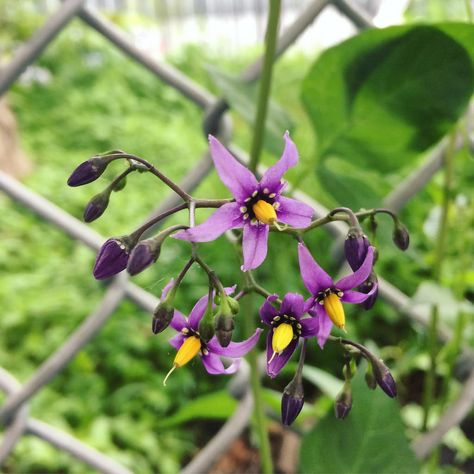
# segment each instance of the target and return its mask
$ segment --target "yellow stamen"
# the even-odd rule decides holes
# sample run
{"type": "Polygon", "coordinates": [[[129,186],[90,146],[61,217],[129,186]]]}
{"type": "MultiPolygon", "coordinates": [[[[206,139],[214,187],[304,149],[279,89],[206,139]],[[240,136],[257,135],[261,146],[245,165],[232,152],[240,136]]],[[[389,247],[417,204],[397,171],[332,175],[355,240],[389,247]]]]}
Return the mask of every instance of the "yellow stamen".
{"type": "Polygon", "coordinates": [[[261,222],[265,224],[270,225],[274,223],[277,219],[277,215],[273,206],[267,202],[263,200],[259,200],[251,207],[254,213],[256,218],[261,222]]]}
{"type": "Polygon", "coordinates": [[[324,298],[323,302],[326,312],[334,324],[341,329],[345,330],[345,315],[343,306],[339,298],[334,292],[324,298]]]}
{"type": "Polygon", "coordinates": [[[179,349],[175,357],[174,361],[173,366],[166,376],[162,385],[166,385],[166,381],[174,370],[183,366],[196,356],[201,348],[201,342],[199,338],[195,336],[191,336],[186,338],[182,345],[179,349]]]}
{"type": "Polygon", "coordinates": [[[272,340],[272,348],[274,352],[278,354],[282,352],[289,345],[293,338],[294,334],[292,325],[285,323],[281,323],[278,327],[274,329],[272,340]]]}

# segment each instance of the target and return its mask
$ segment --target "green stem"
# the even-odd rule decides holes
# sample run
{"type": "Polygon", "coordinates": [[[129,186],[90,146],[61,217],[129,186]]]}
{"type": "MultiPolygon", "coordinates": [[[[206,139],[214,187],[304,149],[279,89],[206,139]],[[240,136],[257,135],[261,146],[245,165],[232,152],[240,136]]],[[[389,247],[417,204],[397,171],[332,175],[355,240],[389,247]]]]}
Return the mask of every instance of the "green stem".
{"type": "MultiPolygon", "coordinates": [[[[261,469],[264,474],[272,474],[273,470],[273,466],[271,452],[271,448],[268,436],[267,425],[260,376],[258,366],[258,351],[254,348],[246,357],[250,367],[250,380],[254,403],[254,421],[253,426],[256,432],[259,444],[259,448],[261,463],[261,469]]],[[[255,323],[253,301],[253,294],[248,294],[245,298],[241,300],[241,314],[244,315],[245,333],[249,336],[255,331],[255,323]]]]}
{"type": "Polygon", "coordinates": [[[272,73],[277,41],[277,36],[281,4],[281,0],[269,0],[269,14],[266,33],[265,50],[262,73],[260,83],[255,124],[255,128],[250,156],[249,169],[254,172],[257,167],[261,152],[265,127],[269,99],[271,86],[272,73]]]}

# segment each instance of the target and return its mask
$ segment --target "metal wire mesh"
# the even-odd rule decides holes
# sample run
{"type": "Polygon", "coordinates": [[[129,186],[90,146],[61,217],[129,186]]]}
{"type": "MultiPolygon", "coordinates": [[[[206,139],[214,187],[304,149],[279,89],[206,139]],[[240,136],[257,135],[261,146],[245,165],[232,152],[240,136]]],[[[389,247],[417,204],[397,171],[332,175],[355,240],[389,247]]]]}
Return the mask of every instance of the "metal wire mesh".
{"type": "MultiPolygon", "coordinates": [[[[112,280],[99,305],[73,333],[35,372],[23,385],[4,369],[0,368],[0,387],[8,396],[0,411],[0,423],[7,425],[0,448],[0,466],[12,451],[20,437],[26,434],[32,434],[69,453],[96,470],[106,473],[130,473],[128,469],[69,435],[41,421],[31,418],[28,411],[28,402],[73,359],[76,354],[97,334],[123,298],[128,298],[147,311],[152,311],[158,301],[156,297],[128,280],[124,273],[112,280]]],[[[218,98],[170,65],[156,60],[139,49],[120,29],[85,6],[85,0],[65,0],[57,10],[20,49],[8,65],[0,73],[0,95],[4,94],[27,67],[34,62],[51,41],[65,28],[71,19],[77,17],[106,38],[122,51],[204,110],[203,131],[216,133],[238,158],[245,162],[247,158],[244,152],[231,143],[230,120],[226,115],[228,105],[224,98],[218,98]]],[[[0,172],[0,188],[12,198],[73,238],[94,250],[99,250],[104,238],[52,203],[30,190],[14,179],[0,172]]],[[[204,472],[248,424],[252,408],[251,396],[247,391],[242,397],[236,413],[182,472],[204,472]]],[[[335,6],[359,28],[372,26],[368,15],[344,0],[314,0],[303,9],[293,22],[279,37],[277,56],[282,55],[329,4],[335,6]]],[[[414,192],[426,184],[441,166],[446,143],[442,143],[410,177],[386,197],[385,204],[398,211],[412,196],[414,192]]],[[[426,324],[424,316],[409,308],[409,298],[387,281],[380,280],[380,294],[387,302],[417,321],[426,324]]],[[[197,187],[212,169],[209,155],[205,154],[182,180],[181,187],[189,193],[197,187]]],[[[261,69],[261,60],[257,60],[242,72],[241,79],[250,82],[258,79],[261,69]]],[[[311,205],[319,216],[326,215],[327,209],[300,191],[295,190],[295,197],[311,205]]],[[[160,213],[180,203],[180,199],[171,194],[155,212],[160,213]]],[[[329,231],[339,238],[346,236],[345,225],[334,223],[327,227],[329,231]]],[[[247,377],[244,365],[236,377],[245,381],[247,377]]],[[[447,339],[450,335],[447,329],[441,328],[440,338],[447,339]]]]}

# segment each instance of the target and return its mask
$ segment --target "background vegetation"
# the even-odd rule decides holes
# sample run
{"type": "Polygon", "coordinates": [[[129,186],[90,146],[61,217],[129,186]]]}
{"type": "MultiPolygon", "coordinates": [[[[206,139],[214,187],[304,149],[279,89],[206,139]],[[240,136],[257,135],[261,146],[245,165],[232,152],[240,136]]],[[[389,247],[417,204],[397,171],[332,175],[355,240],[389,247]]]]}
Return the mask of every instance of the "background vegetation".
{"type": "MultiPolygon", "coordinates": [[[[75,20],[45,52],[30,75],[16,83],[7,97],[19,121],[22,144],[36,168],[23,182],[80,219],[87,200],[104,187],[104,179],[85,188],[69,189],[64,182],[77,163],[98,152],[118,147],[148,159],[177,181],[196,161],[208,146],[199,126],[202,112],[75,20]],[[47,81],[36,80],[46,73],[47,81]]],[[[32,400],[32,414],[75,435],[138,472],[176,472],[219,427],[219,420],[231,415],[235,402],[225,393],[226,377],[209,377],[198,362],[177,371],[165,390],[161,384],[174,356],[165,334],[155,338],[150,331],[150,317],[126,300],[99,334],[70,365],[32,400]]],[[[0,299],[2,306],[0,341],[0,364],[23,381],[53,352],[98,303],[105,288],[90,276],[95,255],[89,250],[4,196],[0,196],[0,299]]],[[[473,231],[474,218],[473,195],[474,164],[469,149],[463,148],[454,155],[454,172],[449,209],[449,234],[441,280],[435,283],[436,238],[443,195],[442,173],[405,206],[401,215],[411,234],[411,248],[402,254],[391,245],[389,220],[381,219],[376,241],[380,254],[376,269],[428,312],[433,303],[440,304],[440,321],[457,332],[460,338],[436,351],[438,400],[429,422],[431,426],[462,387],[453,374],[453,362],[461,344],[473,345],[472,302],[474,298],[473,231]]],[[[273,98],[287,113],[302,160],[300,170],[291,172],[290,179],[325,205],[332,206],[354,195],[341,195],[345,188],[376,200],[413,170],[425,155],[416,152],[401,163],[392,157],[390,171],[377,168],[377,158],[365,157],[354,165],[326,166],[332,175],[320,173],[325,160],[342,159],[324,155],[312,129],[317,121],[308,106],[308,82],[314,58],[298,53],[284,57],[276,66],[273,98]],[[339,181],[350,175],[357,179],[349,185],[339,181]]],[[[348,330],[352,338],[373,347],[393,370],[401,396],[396,400],[373,401],[381,394],[364,391],[352,416],[357,420],[381,403],[380,411],[388,410],[402,440],[414,438],[422,424],[422,383],[429,364],[426,328],[415,325],[380,299],[369,313],[354,307],[348,310],[348,330]]],[[[321,351],[313,343],[309,351],[307,381],[308,402],[297,427],[308,431],[316,418],[328,417],[305,443],[316,446],[321,432],[337,438],[339,429],[350,434],[348,442],[363,434],[357,432],[357,423],[335,420],[331,406],[341,378],[342,354],[333,346],[321,351]]],[[[125,234],[139,224],[168,193],[149,176],[131,176],[125,192],[115,194],[105,216],[91,226],[105,236],[125,234]]],[[[168,59],[177,67],[217,94],[228,84],[221,73],[234,74],[259,53],[249,50],[234,58],[213,57],[195,45],[168,59]]],[[[38,439],[23,438],[5,467],[7,472],[88,472],[86,468],[38,439]]],[[[272,235],[269,258],[257,273],[261,282],[278,292],[303,291],[296,260],[296,248],[289,248],[286,236],[272,235]]],[[[158,263],[134,280],[156,295],[185,262],[189,251],[184,243],[168,241],[158,263]]],[[[435,464],[450,461],[450,469],[471,472],[474,446],[471,441],[474,420],[468,419],[463,426],[452,429],[435,464]]],[[[239,262],[229,243],[224,239],[202,246],[202,253],[227,284],[238,279],[239,262]]],[[[40,20],[31,14],[3,16],[2,40],[5,44],[26,38],[40,20]]],[[[323,230],[311,234],[309,243],[322,266],[337,272],[336,245],[323,230]]],[[[207,278],[197,270],[191,270],[180,291],[179,306],[185,313],[197,298],[206,292],[207,278]]],[[[267,402],[278,417],[279,393],[292,376],[291,367],[276,380],[265,380],[267,402]]],[[[234,112],[236,144],[247,150],[251,131],[242,115],[234,112]]],[[[214,174],[197,190],[198,195],[212,197],[228,196],[214,174]]],[[[389,439],[383,447],[388,459],[398,458],[403,447],[389,439]]],[[[271,164],[282,141],[271,137],[264,161],[271,164]]],[[[441,130],[440,136],[466,126],[453,118],[441,130]]],[[[303,469],[317,462],[303,457],[303,469]]],[[[371,452],[358,451],[362,459],[371,459],[371,452]]],[[[394,144],[385,134],[384,150],[394,144]]],[[[321,98],[330,97],[321,81],[321,98]]],[[[371,134],[379,136],[387,131],[373,130],[371,134]]],[[[420,3],[410,13],[419,15],[420,3]]],[[[361,461],[361,473],[369,467],[361,461]]]]}

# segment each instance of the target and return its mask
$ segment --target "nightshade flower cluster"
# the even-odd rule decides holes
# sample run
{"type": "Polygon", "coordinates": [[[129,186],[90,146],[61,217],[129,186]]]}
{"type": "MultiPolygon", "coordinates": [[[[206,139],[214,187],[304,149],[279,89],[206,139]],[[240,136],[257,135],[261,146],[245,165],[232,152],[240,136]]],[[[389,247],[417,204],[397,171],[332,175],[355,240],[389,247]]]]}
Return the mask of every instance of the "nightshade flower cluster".
{"type": "MultiPolygon", "coordinates": [[[[89,223],[101,216],[113,200],[113,191],[121,191],[126,185],[125,176],[137,171],[151,173],[182,198],[183,203],[156,216],[128,235],[108,238],[99,251],[92,272],[97,280],[108,279],[126,269],[131,276],[136,275],[157,262],[168,237],[191,242],[189,260],[180,272],[164,289],[152,319],[152,332],[157,335],[169,328],[178,333],[168,341],[177,350],[170,371],[163,380],[165,384],[172,372],[199,356],[207,372],[214,375],[236,373],[242,358],[257,346],[263,329],[259,325],[266,326],[266,373],[273,378],[277,377],[295,353],[301,348],[294,378],[284,387],[281,405],[282,424],[291,425],[304,407],[303,367],[307,349],[318,345],[322,350],[328,341],[339,343],[345,355],[344,388],[335,401],[336,416],[341,419],[348,417],[352,404],[351,382],[355,369],[354,352],[363,357],[369,362],[366,379],[370,389],[378,386],[390,397],[396,396],[395,382],[387,366],[363,345],[345,338],[346,321],[343,303],[349,303],[370,309],[377,298],[378,282],[374,267],[377,254],[360,224],[368,217],[373,224],[378,213],[390,214],[394,223],[393,242],[403,251],[410,245],[408,232],[396,215],[386,209],[376,209],[355,213],[347,208],[335,208],[326,216],[317,216],[309,205],[284,195],[286,184],[283,178],[286,171],[297,164],[299,159],[296,147],[287,131],[284,135],[284,148],[281,158],[263,174],[260,180],[222,145],[216,137],[209,136],[210,152],[218,175],[233,197],[229,199],[195,199],[146,160],[119,150],[97,155],[79,165],[68,179],[68,184],[73,187],[88,184],[101,177],[111,163],[122,160],[128,163],[128,168],[112,180],[101,193],[95,195],[84,209],[84,220],[89,223]],[[263,264],[267,255],[270,232],[278,232],[296,240],[293,250],[298,259],[302,283],[309,294],[303,295],[289,291],[282,298],[258,284],[252,271],[263,264]],[[332,221],[341,220],[350,224],[343,250],[352,273],[335,281],[321,268],[304,242],[304,235],[332,221]],[[213,241],[232,228],[237,237],[237,247],[243,262],[241,269],[246,282],[234,298],[235,287],[225,287],[215,272],[200,256],[198,243],[213,241]],[[175,302],[180,293],[180,286],[188,271],[194,265],[200,267],[208,277],[208,292],[196,302],[188,317],[177,310],[175,302]],[[257,293],[265,298],[259,310],[260,321],[251,314],[241,314],[239,301],[250,293],[257,293]],[[165,218],[183,210],[189,210],[189,222],[168,227],[154,235],[143,237],[165,218]],[[251,336],[240,342],[232,342],[234,328],[245,318],[255,324],[251,336]],[[203,223],[194,226],[196,210],[200,208],[215,208],[215,212],[203,223]],[[334,325],[337,337],[330,336],[334,325]]],[[[298,287],[300,282],[287,281],[287,285],[298,287]]]]}

